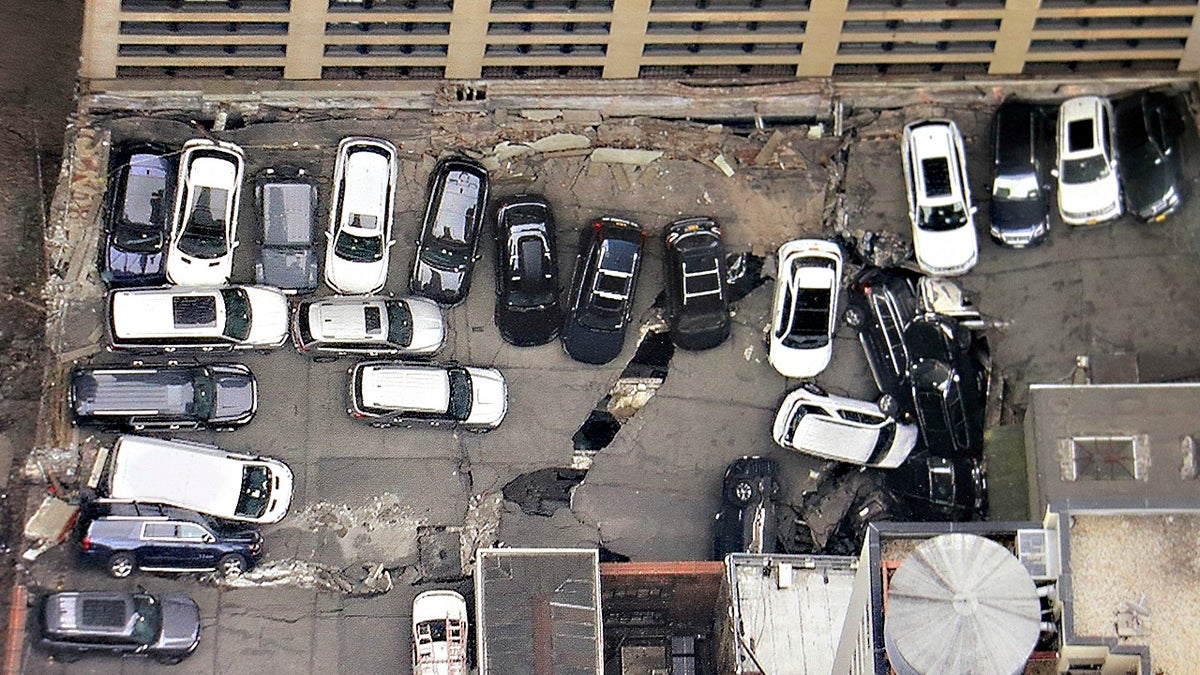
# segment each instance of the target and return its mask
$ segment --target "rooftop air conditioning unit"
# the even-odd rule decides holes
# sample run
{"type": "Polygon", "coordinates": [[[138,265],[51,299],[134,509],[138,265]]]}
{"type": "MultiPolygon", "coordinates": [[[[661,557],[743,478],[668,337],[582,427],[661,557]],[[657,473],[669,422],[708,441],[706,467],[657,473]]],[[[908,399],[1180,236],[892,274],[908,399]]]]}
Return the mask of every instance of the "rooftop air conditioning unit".
{"type": "Polygon", "coordinates": [[[1059,552],[1059,544],[1054,532],[1043,529],[1019,529],[1017,533],[1017,556],[1028,572],[1037,581],[1057,579],[1061,571],[1061,564],[1059,552]]]}

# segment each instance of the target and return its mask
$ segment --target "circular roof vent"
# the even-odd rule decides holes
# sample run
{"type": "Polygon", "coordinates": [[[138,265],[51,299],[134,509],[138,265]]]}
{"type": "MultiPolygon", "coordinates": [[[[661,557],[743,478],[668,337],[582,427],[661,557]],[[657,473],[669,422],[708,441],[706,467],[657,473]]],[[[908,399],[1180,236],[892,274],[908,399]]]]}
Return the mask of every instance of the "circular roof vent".
{"type": "Polygon", "coordinates": [[[886,648],[892,667],[901,675],[1007,675],[1022,672],[1039,636],[1040,607],[1034,582],[1020,561],[1002,545],[978,535],[946,534],[924,541],[908,556],[890,579],[884,628],[886,648]]]}

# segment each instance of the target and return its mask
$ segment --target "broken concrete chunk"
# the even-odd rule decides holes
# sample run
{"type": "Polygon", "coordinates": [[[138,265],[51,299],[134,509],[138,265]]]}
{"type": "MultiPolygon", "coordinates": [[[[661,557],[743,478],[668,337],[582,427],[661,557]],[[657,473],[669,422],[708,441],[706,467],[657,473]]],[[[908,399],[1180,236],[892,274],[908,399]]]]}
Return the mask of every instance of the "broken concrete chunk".
{"type": "Polygon", "coordinates": [[[577,124],[587,124],[591,125],[600,124],[603,120],[601,113],[595,110],[566,110],[562,111],[562,122],[577,124]]]}
{"type": "Polygon", "coordinates": [[[719,154],[711,160],[713,164],[717,166],[727,177],[731,177],[736,173],[732,166],[728,163],[723,154],[719,154]]]}
{"type": "Polygon", "coordinates": [[[591,140],[586,136],[579,134],[561,133],[557,133],[552,135],[541,138],[528,144],[529,147],[538,152],[548,152],[588,148],[591,146],[591,140]]]}
{"type": "Polygon", "coordinates": [[[547,121],[555,119],[562,116],[563,111],[555,109],[533,109],[529,110],[521,110],[519,113],[520,116],[533,121],[547,121]]]}
{"type": "Polygon", "coordinates": [[[627,149],[607,147],[603,147],[594,149],[588,159],[592,162],[622,164],[646,165],[662,157],[664,151],[635,149],[627,149]]]}

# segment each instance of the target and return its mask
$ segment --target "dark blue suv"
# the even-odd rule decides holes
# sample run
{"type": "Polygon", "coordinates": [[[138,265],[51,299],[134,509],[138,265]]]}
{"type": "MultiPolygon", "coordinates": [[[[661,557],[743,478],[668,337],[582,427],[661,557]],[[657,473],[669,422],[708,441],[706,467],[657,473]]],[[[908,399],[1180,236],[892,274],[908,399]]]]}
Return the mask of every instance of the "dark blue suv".
{"type": "Polygon", "coordinates": [[[117,578],[126,578],[136,569],[157,572],[200,572],[217,571],[227,577],[236,576],[253,567],[262,555],[262,536],[254,530],[229,530],[203,515],[187,510],[153,504],[118,502],[96,502],[87,506],[81,526],[81,559],[86,562],[106,566],[111,575],[117,578]]]}

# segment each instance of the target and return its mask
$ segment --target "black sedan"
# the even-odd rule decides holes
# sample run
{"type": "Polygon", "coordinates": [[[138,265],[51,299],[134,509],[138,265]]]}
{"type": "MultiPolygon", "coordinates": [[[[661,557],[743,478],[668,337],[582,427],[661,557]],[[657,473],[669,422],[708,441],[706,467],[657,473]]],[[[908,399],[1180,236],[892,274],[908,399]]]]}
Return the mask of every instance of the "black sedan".
{"type": "Polygon", "coordinates": [[[1128,211],[1143,221],[1159,221],[1178,210],[1185,198],[1181,136],[1184,129],[1184,121],[1173,99],[1162,92],[1140,92],[1117,103],[1115,107],[1116,143],[1118,150],[1119,174],[1128,211]]]}
{"type": "Polygon", "coordinates": [[[947,457],[978,456],[982,453],[984,416],[989,368],[986,344],[949,317],[931,314],[914,319],[903,334],[909,357],[908,376],[914,406],[922,440],[934,455],[947,457]]]}
{"type": "Polygon", "coordinates": [[[710,349],[719,345],[730,335],[730,322],[728,296],[726,285],[725,250],[721,230],[713,219],[701,217],[680,220],[669,225],[664,233],[666,301],[666,316],[672,340],[677,347],[692,350],[710,349]]]}
{"type": "Polygon", "coordinates": [[[495,240],[497,253],[495,321],[504,340],[519,347],[545,344],[558,336],[562,323],[562,315],[556,246],[556,228],[550,205],[539,196],[520,195],[503,199],[497,204],[495,240]]]}
{"type": "Polygon", "coordinates": [[[923,452],[913,454],[899,467],[885,473],[886,486],[892,494],[906,503],[913,520],[936,521],[965,521],[986,519],[988,511],[988,492],[985,464],[981,458],[971,457],[944,458],[923,452]]]}
{"type": "Polygon", "coordinates": [[[440,160],[430,178],[427,206],[410,282],[410,292],[432,299],[442,305],[454,305],[463,301],[468,293],[471,273],[477,258],[476,251],[488,200],[489,184],[487,171],[475,161],[460,156],[440,160]]]}
{"type": "Polygon", "coordinates": [[[772,459],[755,456],[738,458],[728,466],[723,479],[721,508],[715,517],[714,536],[714,559],[723,560],[729,553],[775,553],[777,549],[778,531],[776,498],[780,490],[777,463],[772,459]]]}
{"type": "Polygon", "coordinates": [[[101,278],[111,286],[156,285],[165,283],[164,256],[166,234],[169,223],[170,208],[174,198],[176,167],[166,147],[149,143],[130,143],[118,147],[114,153],[109,175],[113,178],[107,194],[104,237],[101,249],[101,278]]]}
{"type": "Polygon", "coordinates": [[[596,220],[581,235],[561,342],[567,354],[577,361],[593,364],[605,364],[617,357],[623,347],[626,330],[631,318],[632,305],[646,233],[642,227],[630,221],[607,217],[596,220]]]}

